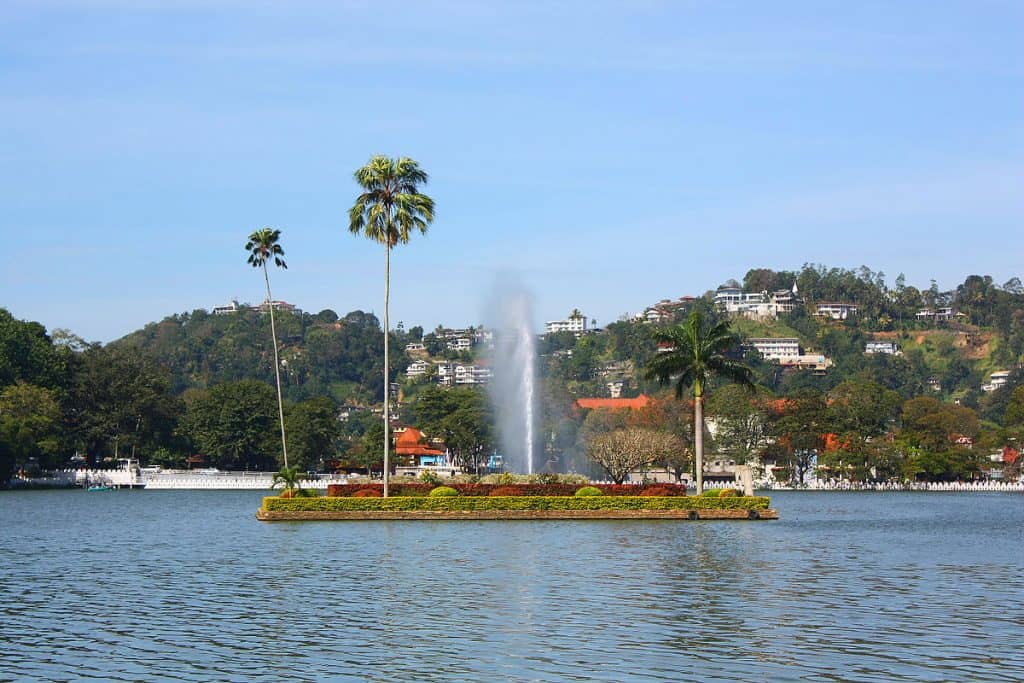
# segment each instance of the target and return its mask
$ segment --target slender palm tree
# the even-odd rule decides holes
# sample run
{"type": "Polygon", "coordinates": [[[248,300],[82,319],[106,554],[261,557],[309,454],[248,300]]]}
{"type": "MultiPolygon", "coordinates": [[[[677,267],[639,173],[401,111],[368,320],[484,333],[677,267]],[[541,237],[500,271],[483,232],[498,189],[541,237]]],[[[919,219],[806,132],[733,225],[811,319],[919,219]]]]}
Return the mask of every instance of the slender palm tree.
{"type": "Polygon", "coordinates": [[[244,249],[249,253],[248,262],[255,268],[262,268],[265,279],[267,294],[267,305],[269,309],[273,344],[275,374],[284,467],[288,468],[288,463],[280,375],[279,370],[280,366],[277,343],[273,301],[271,293],[267,263],[272,259],[276,266],[287,269],[287,265],[283,259],[284,252],[279,243],[280,230],[268,228],[264,228],[253,232],[249,237],[244,249]]]}
{"type": "Polygon", "coordinates": [[[711,326],[705,319],[701,311],[694,308],[684,323],[670,328],[655,330],[653,334],[660,347],[659,351],[647,365],[647,376],[665,384],[675,380],[676,399],[682,398],[686,389],[692,385],[694,398],[694,423],[695,467],[697,494],[703,492],[703,434],[704,426],[703,409],[704,395],[711,378],[718,377],[753,390],[752,371],[740,361],[729,358],[726,354],[737,347],[740,341],[726,320],[711,326]]]}
{"type": "Polygon", "coordinates": [[[355,172],[354,178],[363,190],[349,211],[349,229],[352,234],[363,236],[385,246],[384,329],[384,419],[385,427],[383,496],[388,497],[389,461],[389,388],[389,316],[390,252],[395,246],[407,243],[414,231],[425,233],[434,216],[434,202],[430,197],[420,192],[419,187],[428,183],[428,176],[413,159],[403,157],[392,159],[383,155],[375,155],[366,165],[355,172]]]}

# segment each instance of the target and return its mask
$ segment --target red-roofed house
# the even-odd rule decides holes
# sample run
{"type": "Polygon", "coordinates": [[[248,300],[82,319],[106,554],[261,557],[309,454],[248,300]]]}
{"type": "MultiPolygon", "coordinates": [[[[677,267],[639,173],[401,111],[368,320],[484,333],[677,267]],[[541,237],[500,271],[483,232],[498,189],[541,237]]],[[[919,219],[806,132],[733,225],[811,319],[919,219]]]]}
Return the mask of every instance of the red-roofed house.
{"type": "Polygon", "coordinates": [[[413,427],[408,427],[396,435],[395,454],[400,457],[409,458],[417,467],[425,465],[437,465],[446,457],[444,452],[427,446],[421,431],[413,427]]]}
{"type": "Polygon", "coordinates": [[[635,398],[581,398],[576,400],[575,406],[580,409],[609,409],[613,410],[624,409],[639,409],[647,407],[653,404],[656,401],[647,395],[642,394],[635,398]]]}

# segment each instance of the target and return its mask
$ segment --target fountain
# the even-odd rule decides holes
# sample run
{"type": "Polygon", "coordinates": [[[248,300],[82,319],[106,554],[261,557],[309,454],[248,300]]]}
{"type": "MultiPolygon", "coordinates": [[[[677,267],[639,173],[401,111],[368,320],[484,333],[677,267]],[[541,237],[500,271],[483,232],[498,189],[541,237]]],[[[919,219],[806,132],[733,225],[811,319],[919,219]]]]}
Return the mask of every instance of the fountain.
{"type": "Polygon", "coordinates": [[[494,305],[490,309],[497,315],[491,326],[495,331],[495,345],[493,357],[493,379],[489,390],[496,409],[499,442],[507,471],[530,474],[534,473],[536,385],[536,347],[529,293],[519,284],[506,284],[495,287],[494,305]]]}

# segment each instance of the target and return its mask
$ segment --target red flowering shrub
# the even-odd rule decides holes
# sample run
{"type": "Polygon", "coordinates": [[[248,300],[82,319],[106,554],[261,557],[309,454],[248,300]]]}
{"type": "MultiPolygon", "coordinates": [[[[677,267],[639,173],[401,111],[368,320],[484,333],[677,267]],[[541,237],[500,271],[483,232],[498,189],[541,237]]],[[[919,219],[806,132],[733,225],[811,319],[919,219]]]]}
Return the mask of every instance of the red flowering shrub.
{"type": "Polygon", "coordinates": [[[361,498],[374,497],[382,497],[382,493],[376,489],[368,488],[363,488],[358,490],[351,494],[351,497],[361,498]]]}
{"type": "Polygon", "coordinates": [[[650,496],[655,497],[674,496],[678,495],[676,491],[662,486],[652,486],[644,488],[640,493],[639,496],[650,496]]]}
{"type": "Polygon", "coordinates": [[[519,496],[523,495],[520,487],[511,485],[507,486],[498,486],[492,489],[488,494],[490,496],[519,496]]]}

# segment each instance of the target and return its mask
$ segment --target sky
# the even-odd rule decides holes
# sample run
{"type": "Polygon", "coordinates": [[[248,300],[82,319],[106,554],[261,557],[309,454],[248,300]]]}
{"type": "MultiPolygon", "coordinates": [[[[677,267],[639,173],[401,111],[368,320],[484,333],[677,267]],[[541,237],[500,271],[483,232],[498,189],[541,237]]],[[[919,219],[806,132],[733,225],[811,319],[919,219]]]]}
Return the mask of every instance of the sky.
{"type": "Polygon", "coordinates": [[[311,311],[383,311],[384,251],[347,230],[347,211],[359,192],[351,175],[374,154],[414,157],[431,176],[425,190],[437,203],[430,232],[393,251],[391,320],[426,329],[485,321],[496,278],[515,279],[532,292],[537,325],[579,309],[603,325],[667,297],[700,294],[755,267],[798,269],[806,262],[853,268],[865,265],[921,287],[953,287],[970,274],[990,274],[1000,284],[1024,271],[1024,2],[869,1],[475,2],[100,0],[5,0],[0,6],[0,232],[4,243],[0,304],[17,316],[105,343],[171,314],[264,297],[262,276],[245,263],[246,235],[263,226],[279,228],[289,269],[271,273],[274,296],[311,311]]]}

